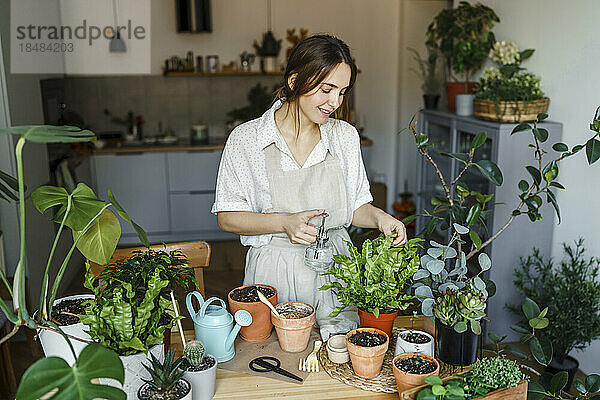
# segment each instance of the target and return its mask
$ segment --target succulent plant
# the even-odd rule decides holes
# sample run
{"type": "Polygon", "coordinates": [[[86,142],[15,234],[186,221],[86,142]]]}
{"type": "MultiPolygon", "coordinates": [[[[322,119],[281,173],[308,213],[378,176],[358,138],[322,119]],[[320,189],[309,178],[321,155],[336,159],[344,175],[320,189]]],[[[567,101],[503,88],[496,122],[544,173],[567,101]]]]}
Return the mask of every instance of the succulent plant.
{"type": "Polygon", "coordinates": [[[168,350],[162,363],[151,353],[151,364],[150,366],[143,364],[144,368],[150,373],[151,379],[142,379],[150,386],[151,390],[158,394],[169,394],[173,392],[177,389],[177,385],[184,373],[183,371],[177,371],[183,359],[180,357],[174,360],[175,351],[168,350]]]}
{"type": "Polygon", "coordinates": [[[491,261],[488,255],[484,253],[479,254],[478,259],[481,271],[473,277],[467,278],[468,269],[465,253],[452,247],[453,242],[460,241],[460,234],[465,234],[470,231],[466,228],[454,223],[456,231],[448,245],[443,245],[430,240],[431,246],[421,258],[421,268],[414,274],[412,287],[415,294],[422,303],[421,308],[423,314],[437,320],[443,324],[452,327],[460,334],[470,328],[476,334],[481,334],[480,320],[487,318],[485,312],[487,298],[495,294],[495,284],[491,281],[482,279],[480,275],[491,268],[491,261]],[[447,267],[453,265],[453,269],[448,272],[447,267]]]}
{"type": "Polygon", "coordinates": [[[200,341],[192,340],[186,344],[184,351],[184,355],[185,357],[191,365],[196,367],[200,365],[203,359],[205,353],[205,349],[203,345],[200,341]]]}

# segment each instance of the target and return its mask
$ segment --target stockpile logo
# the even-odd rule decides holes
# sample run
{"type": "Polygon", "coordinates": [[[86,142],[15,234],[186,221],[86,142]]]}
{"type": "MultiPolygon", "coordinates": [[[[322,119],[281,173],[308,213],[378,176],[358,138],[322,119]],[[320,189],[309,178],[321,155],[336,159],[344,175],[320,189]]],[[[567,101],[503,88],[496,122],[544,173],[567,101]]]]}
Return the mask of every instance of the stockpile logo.
{"type": "Polygon", "coordinates": [[[150,0],[11,0],[11,73],[61,73],[74,75],[81,74],[150,74],[150,0]]]}

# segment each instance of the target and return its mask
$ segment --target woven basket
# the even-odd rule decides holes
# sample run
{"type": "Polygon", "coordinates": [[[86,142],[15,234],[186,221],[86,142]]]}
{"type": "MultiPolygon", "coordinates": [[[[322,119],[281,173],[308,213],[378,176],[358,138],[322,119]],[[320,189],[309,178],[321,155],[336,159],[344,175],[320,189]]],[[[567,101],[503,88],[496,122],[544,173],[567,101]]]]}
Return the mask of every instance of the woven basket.
{"type": "Polygon", "coordinates": [[[530,101],[501,101],[497,102],[491,100],[474,98],[474,115],[478,118],[492,121],[509,123],[526,122],[536,121],[538,114],[547,112],[550,100],[546,98],[530,101]]]}

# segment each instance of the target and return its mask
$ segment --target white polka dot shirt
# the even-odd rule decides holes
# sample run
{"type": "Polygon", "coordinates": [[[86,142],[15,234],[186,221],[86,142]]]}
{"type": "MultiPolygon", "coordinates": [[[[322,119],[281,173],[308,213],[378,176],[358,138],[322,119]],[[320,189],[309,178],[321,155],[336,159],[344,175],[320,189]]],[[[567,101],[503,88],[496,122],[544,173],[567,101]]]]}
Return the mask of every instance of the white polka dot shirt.
{"type": "MultiPolygon", "coordinates": [[[[360,206],[373,200],[369,187],[360,149],[360,140],[357,130],[347,122],[330,118],[320,126],[321,138],[302,167],[296,162],[275,123],[274,113],[283,104],[279,100],[260,117],[238,126],[231,133],[226,143],[220,163],[217,180],[215,201],[212,207],[212,214],[224,211],[246,211],[262,213],[272,208],[269,186],[265,164],[264,148],[273,143],[283,154],[281,158],[281,169],[286,171],[309,167],[323,161],[328,150],[339,159],[345,180],[347,194],[348,216],[345,226],[351,225],[353,212],[360,206]]],[[[241,236],[241,244],[248,246],[261,246],[270,242],[271,234],[253,236],[241,236]]]]}

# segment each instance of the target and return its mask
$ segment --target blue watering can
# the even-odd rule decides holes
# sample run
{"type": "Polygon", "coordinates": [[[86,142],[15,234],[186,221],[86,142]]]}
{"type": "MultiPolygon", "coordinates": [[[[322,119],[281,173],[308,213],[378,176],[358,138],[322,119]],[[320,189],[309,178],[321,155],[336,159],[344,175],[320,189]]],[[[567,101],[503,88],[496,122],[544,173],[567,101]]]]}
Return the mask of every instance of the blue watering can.
{"type": "Polygon", "coordinates": [[[247,310],[238,310],[235,314],[235,326],[234,323],[234,317],[227,311],[225,302],[221,299],[217,297],[212,297],[205,301],[199,292],[194,291],[187,294],[186,299],[186,303],[188,311],[194,323],[195,333],[195,339],[203,343],[207,353],[216,357],[219,362],[224,362],[233,358],[235,354],[234,341],[242,326],[249,326],[252,322],[252,316],[247,310]],[[194,309],[191,298],[195,296],[201,306],[198,312],[194,309]],[[219,305],[210,304],[217,301],[221,304],[219,305]]]}

